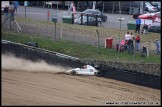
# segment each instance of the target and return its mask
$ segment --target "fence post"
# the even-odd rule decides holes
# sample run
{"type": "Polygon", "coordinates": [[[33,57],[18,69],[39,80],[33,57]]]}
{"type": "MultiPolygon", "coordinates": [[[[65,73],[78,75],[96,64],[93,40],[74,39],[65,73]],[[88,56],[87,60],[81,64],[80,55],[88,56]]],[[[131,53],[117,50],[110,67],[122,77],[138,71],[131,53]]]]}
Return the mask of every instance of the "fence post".
{"type": "Polygon", "coordinates": [[[60,37],[62,40],[62,22],[61,25],[61,30],[60,37]]]}
{"type": "Polygon", "coordinates": [[[147,42],[147,58],[149,58],[149,42],[147,42]]]}
{"type": "Polygon", "coordinates": [[[56,22],[54,22],[55,24],[55,41],[56,39],[56,22]]]}
{"type": "Polygon", "coordinates": [[[72,12],[72,24],[74,24],[74,14],[72,12]]]}
{"type": "Polygon", "coordinates": [[[83,23],[83,14],[81,14],[81,26],[83,23]]]}
{"type": "Polygon", "coordinates": [[[10,32],[11,30],[11,12],[9,18],[10,16],[10,32]]]}
{"type": "Polygon", "coordinates": [[[98,26],[98,15],[96,15],[96,26],[98,26]]]}
{"type": "Polygon", "coordinates": [[[88,18],[89,20],[89,15],[87,13],[87,27],[89,23],[89,21],[88,18]]]}
{"type": "Polygon", "coordinates": [[[97,45],[97,50],[98,52],[99,44],[99,33],[97,29],[96,31],[98,36],[97,45]]]}

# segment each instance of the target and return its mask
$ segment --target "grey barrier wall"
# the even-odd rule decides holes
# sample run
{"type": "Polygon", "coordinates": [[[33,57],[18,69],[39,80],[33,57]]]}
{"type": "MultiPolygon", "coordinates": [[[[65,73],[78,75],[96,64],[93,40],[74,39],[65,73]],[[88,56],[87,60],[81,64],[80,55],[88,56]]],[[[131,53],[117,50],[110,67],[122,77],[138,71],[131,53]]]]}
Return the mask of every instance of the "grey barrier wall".
{"type": "MultiPolygon", "coordinates": [[[[38,48],[32,46],[28,46],[24,45],[3,40],[2,39],[1,44],[2,53],[12,53],[16,55],[17,57],[21,57],[32,60],[32,61],[43,60],[47,62],[47,63],[59,65],[70,67],[81,67],[86,64],[91,63],[91,64],[95,64],[94,62],[82,61],[80,59],[62,54],[55,52],[50,51],[38,48]]],[[[161,87],[161,76],[155,75],[143,74],[145,73],[138,72],[135,70],[124,69],[115,67],[113,67],[110,65],[105,64],[101,62],[99,62],[97,63],[98,67],[95,68],[103,72],[102,75],[103,73],[102,77],[107,78],[109,78],[122,81],[131,83],[144,86],[160,89],[161,87]]]]}
{"type": "Polygon", "coordinates": [[[15,55],[17,57],[21,57],[23,58],[32,60],[34,62],[41,60],[43,60],[50,64],[54,64],[59,65],[70,67],[81,67],[85,64],[78,59],[80,58],[77,58],[66,55],[55,52],[42,49],[31,46],[24,45],[15,43],[14,42],[6,41],[2,41],[1,47],[2,49],[2,53],[11,53],[15,55]]]}

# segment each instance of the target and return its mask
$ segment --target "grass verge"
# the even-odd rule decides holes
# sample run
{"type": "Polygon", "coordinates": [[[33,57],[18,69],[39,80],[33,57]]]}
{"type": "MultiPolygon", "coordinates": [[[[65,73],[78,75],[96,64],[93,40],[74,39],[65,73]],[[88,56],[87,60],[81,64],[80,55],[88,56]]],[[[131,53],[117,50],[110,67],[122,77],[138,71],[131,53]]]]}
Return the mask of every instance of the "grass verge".
{"type": "Polygon", "coordinates": [[[53,40],[48,38],[46,39],[38,37],[35,37],[31,35],[28,35],[20,33],[6,32],[2,32],[2,39],[3,39],[15,42],[24,44],[30,41],[37,42],[38,42],[39,47],[45,49],[58,52],[76,57],[80,58],[81,59],[89,59],[107,61],[112,61],[127,62],[131,62],[140,63],[138,62],[147,63],[160,63],[160,56],[155,54],[150,54],[149,58],[144,58],[140,56],[140,53],[135,53],[135,55],[131,55],[126,52],[117,52],[116,50],[112,49],[103,48],[99,47],[97,51],[97,47],[92,46],[90,45],[73,42],[74,41],[60,40],[55,41],[53,40]]]}

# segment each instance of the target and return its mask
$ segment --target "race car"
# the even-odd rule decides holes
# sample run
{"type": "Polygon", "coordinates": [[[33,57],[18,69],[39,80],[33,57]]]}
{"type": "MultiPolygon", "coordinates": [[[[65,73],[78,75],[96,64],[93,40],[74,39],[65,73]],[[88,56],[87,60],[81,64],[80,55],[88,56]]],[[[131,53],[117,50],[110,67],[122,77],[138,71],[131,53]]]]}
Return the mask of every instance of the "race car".
{"type": "Polygon", "coordinates": [[[72,75],[91,75],[98,76],[102,76],[102,72],[98,70],[96,70],[93,66],[89,65],[85,65],[81,68],[76,68],[66,71],[66,73],[68,73],[72,75]]]}

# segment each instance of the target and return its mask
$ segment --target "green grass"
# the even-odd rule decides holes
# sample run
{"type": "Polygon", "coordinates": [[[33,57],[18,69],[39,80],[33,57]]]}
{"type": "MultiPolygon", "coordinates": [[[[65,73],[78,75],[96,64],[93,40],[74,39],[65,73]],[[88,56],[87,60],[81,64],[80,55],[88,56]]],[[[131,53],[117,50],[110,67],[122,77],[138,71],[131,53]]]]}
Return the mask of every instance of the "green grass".
{"type": "Polygon", "coordinates": [[[2,39],[9,40],[15,42],[24,44],[30,41],[38,42],[39,47],[45,49],[53,51],[56,51],[65,54],[80,58],[81,59],[91,59],[107,61],[112,61],[129,62],[135,62],[150,63],[160,63],[160,56],[151,53],[149,57],[150,58],[142,58],[140,55],[140,53],[136,53],[134,57],[134,55],[131,55],[125,52],[117,52],[116,50],[112,49],[103,48],[99,47],[97,51],[97,47],[95,47],[90,45],[78,43],[71,41],[63,40],[59,40],[55,41],[51,39],[46,39],[38,37],[36,37],[32,35],[28,35],[20,33],[6,32],[2,32],[2,39]]]}
{"type": "MultiPolygon", "coordinates": [[[[127,31],[132,32],[133,32],[136,37],[137,33],[134,33],[134,30],[123,30],[115,29],[107,28],[92,26],[86,26],[73,24],[69,24],[65,23],[57,22],[56,25],[59,30],[62,26],[62,29],[67,30],[67,29],[71,31],[71,30],[76,32],[79,33],[84,33],[82,32],[89,34],[90,32],[94,35],[96,36],[97,35],[96,31],[97,29],[100,33],[100,37],[108,37],[117,38],[115,39],[119,38],[119,33],[120,35],[120,39],[124,38],[125,35],[127,31]]],[[[54,26],[54,22],[44,21],[40,20],[36,20],[28,18],[16,18],[17,22],[22,22],[27,24],[31,24],[35,25],[39,27],[40,26],[54,26]]],[[[154,42],[156,38],[157,39],[160,39],[160,33],[152,33],[150,31],[147,35],[143,36],[141,36],[141,41],[142,43],[147,42],[154,42]]]]}

